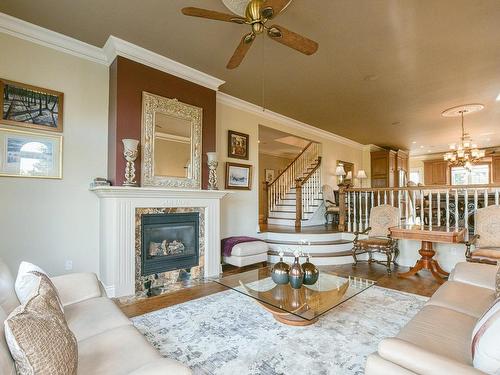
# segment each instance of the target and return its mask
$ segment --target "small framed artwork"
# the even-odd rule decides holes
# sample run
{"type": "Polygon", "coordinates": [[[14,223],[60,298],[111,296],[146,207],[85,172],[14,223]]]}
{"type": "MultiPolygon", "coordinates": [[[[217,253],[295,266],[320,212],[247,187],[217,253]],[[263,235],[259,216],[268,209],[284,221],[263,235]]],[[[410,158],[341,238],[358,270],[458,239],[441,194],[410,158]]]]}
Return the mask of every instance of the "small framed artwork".
{"type": "Polygon", "coordinates": [[[0,107],[2,110],[2,123],[21,127],[38,129],[59,132],[63,132],[63,93],[51,90],[16,82],[0,79],[0,89],[2,94],[0,97],[0,107]]]}
{"type": "Polygon", "coordinates": [[[265,181],[269,183],[271,183],[274,179],[275,173],[274,169],[265,169],[265,181]]]}
{"type": "Polygon", "coordinates": [[[237,132],[229,130],[228,133],[228,157],[249,160],[249,135],[247,134],[237,132]]]}
{"type": "Polygon", "coordinates": [[[62,135],[16,130],[4,128],[0,128],[0,176],[41,178],[58,179],[62,179],[62,135]]]}
{"type": "Polygon", "coordinates": [[[226,189],[251,190],[252,166],[250,165],[236,163],[226,162],[226,166],[225,187],[226,189]]]}

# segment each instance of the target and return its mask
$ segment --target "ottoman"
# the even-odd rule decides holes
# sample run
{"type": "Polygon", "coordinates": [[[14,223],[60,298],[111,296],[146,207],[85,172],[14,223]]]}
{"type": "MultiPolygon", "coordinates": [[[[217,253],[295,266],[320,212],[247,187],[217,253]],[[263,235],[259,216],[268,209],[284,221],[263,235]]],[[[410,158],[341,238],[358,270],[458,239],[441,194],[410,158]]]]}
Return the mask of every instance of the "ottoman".
{"type": "Polygon", "coordinates": [[[268,243],[261,241],[251,241],[234,245],[230,256],[223,256],[223,260],[225,263],[239,267],[241,267],[262,262],[267,262],[268,256],[267,257],[268,247],[268,243]]]}

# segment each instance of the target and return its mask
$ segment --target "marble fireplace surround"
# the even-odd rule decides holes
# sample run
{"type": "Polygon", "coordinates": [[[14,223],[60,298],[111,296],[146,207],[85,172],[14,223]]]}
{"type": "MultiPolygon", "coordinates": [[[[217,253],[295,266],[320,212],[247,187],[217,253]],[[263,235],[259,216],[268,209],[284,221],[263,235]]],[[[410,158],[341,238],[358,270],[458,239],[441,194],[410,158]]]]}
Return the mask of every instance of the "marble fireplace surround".
{"type": "Polygon", "coordinates": [[[220,200],[229,192],[220,190],[179,190],[149,187],[132,187],[113,186],[109,187],[99,187],[91,189],[99,199],[99,262],[100,278],[109,297],[121,297],[134,295],[136,291],[136,210],[151,208],[204,208],[204,228],[205,240],[204,249],[204,277],[213,277],[219,274],[221,265],[220,244],[220,200]]]}

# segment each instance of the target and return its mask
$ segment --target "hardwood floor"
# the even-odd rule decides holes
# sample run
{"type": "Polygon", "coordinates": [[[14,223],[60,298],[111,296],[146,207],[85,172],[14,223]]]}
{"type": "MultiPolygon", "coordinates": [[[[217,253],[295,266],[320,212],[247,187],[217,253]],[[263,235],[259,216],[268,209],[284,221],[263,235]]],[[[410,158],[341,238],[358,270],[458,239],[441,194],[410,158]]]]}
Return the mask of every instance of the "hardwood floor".
{"type": "MultiPolygon", "coordinates": [[[[324,266],[319,268],[324,270],[334,272],[343,276],[353,276],[365,278],[377,281],[378,286],[421,295],[426,296],[430,296],[436,291],[439,286],[430,273],[425,271],[414,277],[402,279],[397,277],[396,272],[404,272],[409,269],[406,267],[400,267],[395,269],[391,276],[387,275],[385,267],[381,265],[375,264],[359,263],[355,268],[350,264],[334,266],[324,266]]],[[[213,282],[206,282],[208,283],[188,288],[180,291],[149,298],[125,305],[117,304],[128,317],[133,317],[157,310],[227,290],[227,288],[213,282]]],[[[262,264],[241,268],[229,266],[224,267],[224,275],[234,274],[264,266],[262,264]]]]}

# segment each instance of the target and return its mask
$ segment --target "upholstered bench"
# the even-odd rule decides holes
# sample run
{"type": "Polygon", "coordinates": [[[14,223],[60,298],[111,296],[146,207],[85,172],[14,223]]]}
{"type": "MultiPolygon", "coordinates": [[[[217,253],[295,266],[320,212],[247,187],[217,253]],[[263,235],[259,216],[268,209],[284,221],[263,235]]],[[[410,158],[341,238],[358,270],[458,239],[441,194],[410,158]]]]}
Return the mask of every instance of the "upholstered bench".
{"type": "Polygon", "coordinates": [[[267,261],[268,243],[259,240],[255,241],[247,242],[237,244],[232,247],[231,255],[223,255],[223,261],[228,264],[240,267],[267,261]]]}

